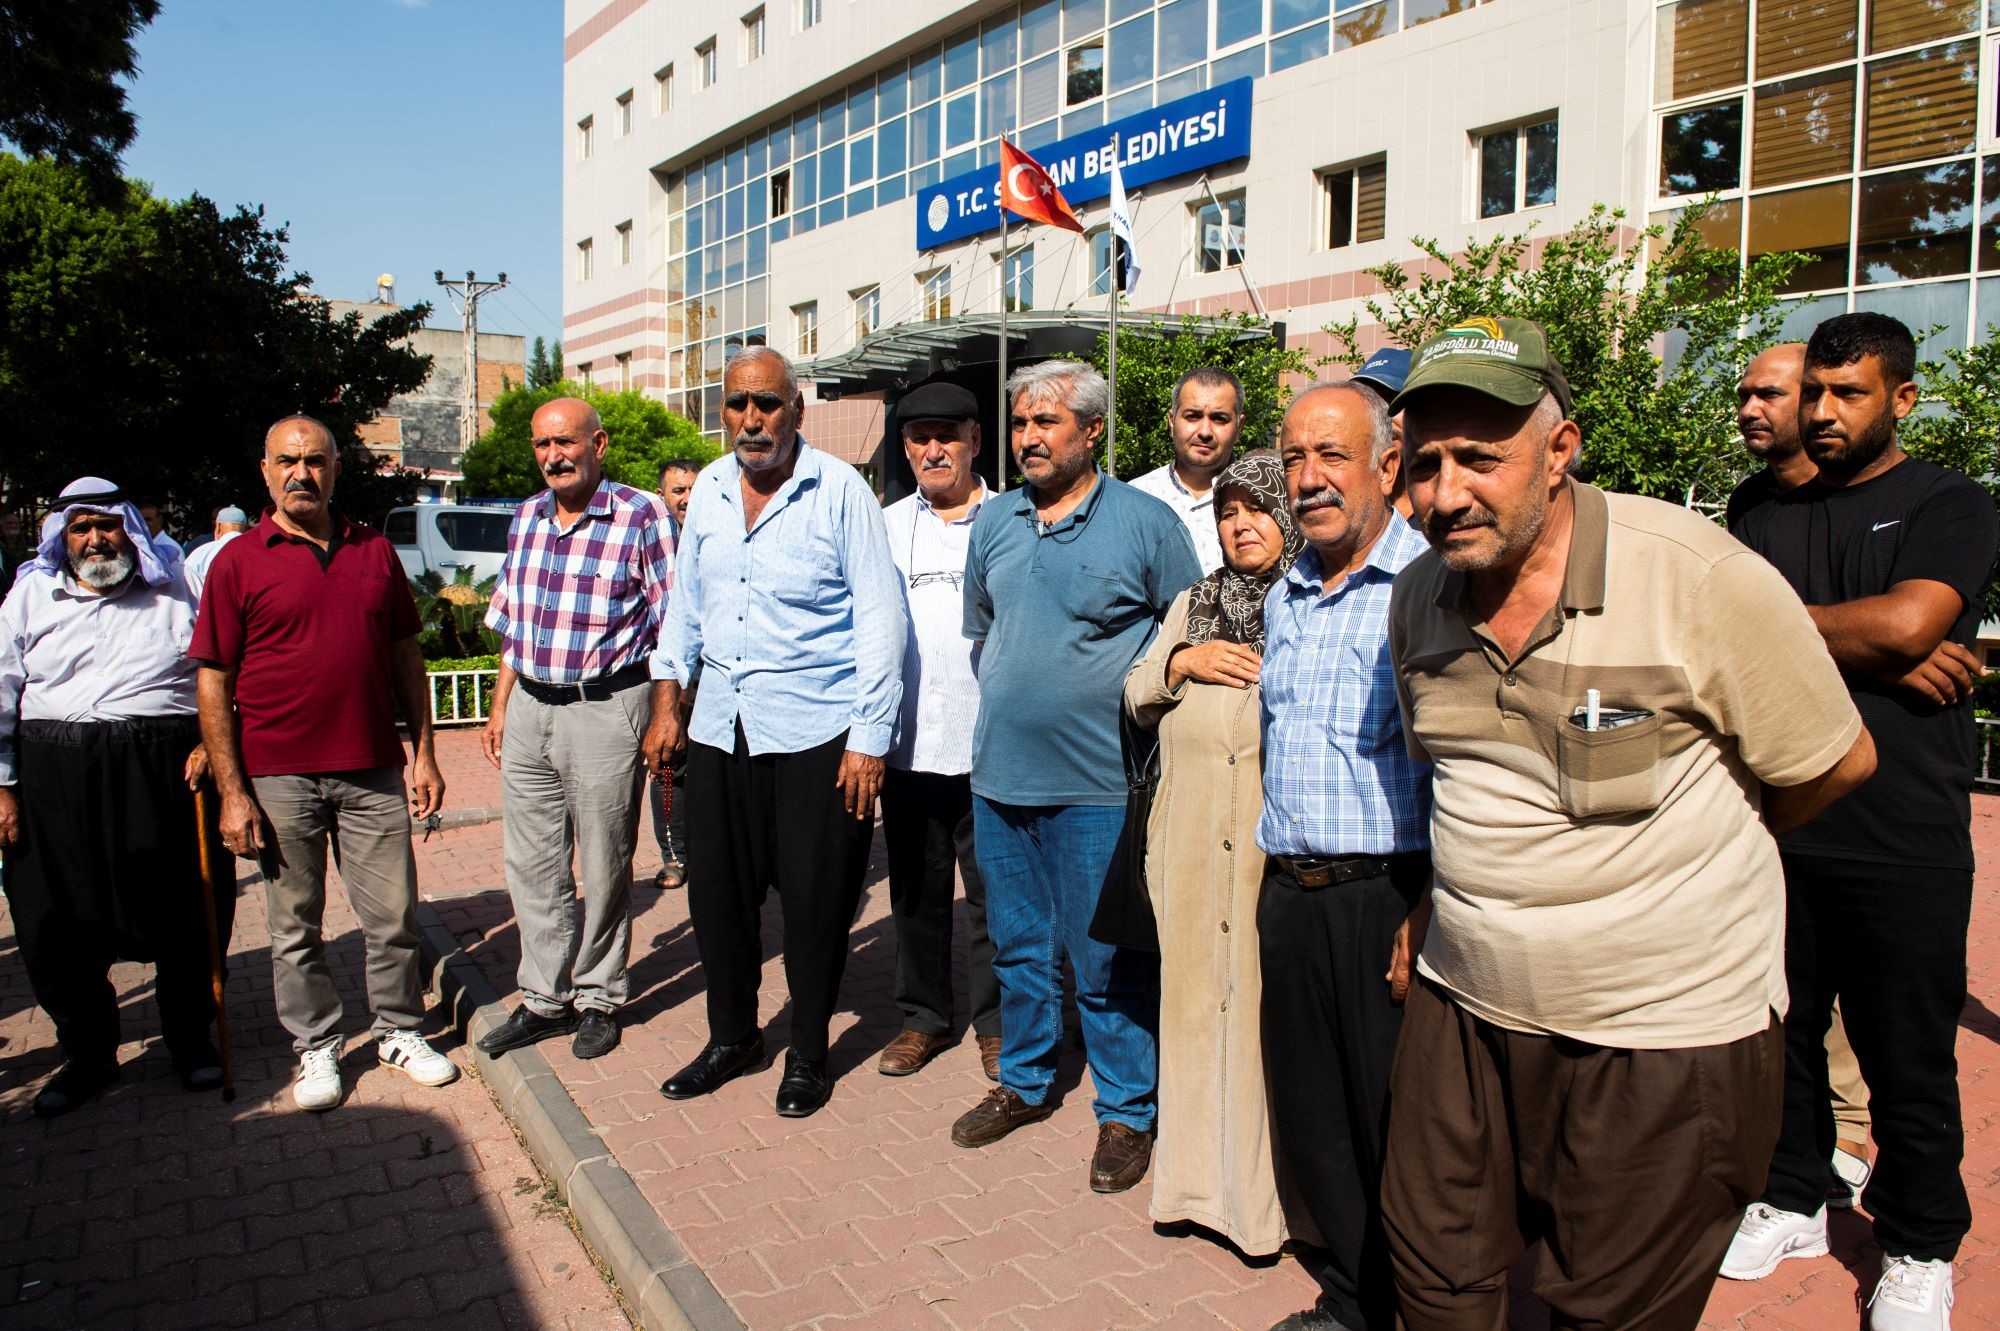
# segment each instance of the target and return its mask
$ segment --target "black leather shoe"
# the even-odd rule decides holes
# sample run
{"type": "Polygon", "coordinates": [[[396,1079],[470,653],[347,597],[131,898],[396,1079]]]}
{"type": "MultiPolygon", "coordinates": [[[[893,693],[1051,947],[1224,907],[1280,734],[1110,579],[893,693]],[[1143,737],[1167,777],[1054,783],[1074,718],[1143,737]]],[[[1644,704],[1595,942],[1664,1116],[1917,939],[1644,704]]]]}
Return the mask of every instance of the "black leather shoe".
{"type": "Polygon", "coordinates": [[[1326,1299],[1322,1297],[1313,1307],[1291,1315],[1274,1324],[1270,1331],[1357,1331],[1349,1323],[1343,1320],[1329,1307],[1326,1299]]]}
{"type": "Polygon", "coordinates": [[[612,1014],[594,1009],[584,1011],[579,1017],[576,1034],[572,1044],[572,1054],[579,1059],[592,1059],[603,1056],[616,1048],[619,1042],[619,1029],[612,1014]]]}
{"type": "Polygon", "coordinates": [[[709,1094],[736,1077],[769,1066],[763,1036],[758,1032],[747,1040],[733,1044],[709,1043],[694,1060],[661,1085],[661,1093],[669,1099],[690,1099],[709,1094]]]}
{"type": "Polygon", "coordinates": [[[218,1089],[223,1085],[224,1076],[220,1055],[209,1042],[204,1040],[200,1045],[184,1052],[175,1052],[172,1060],[177,1075],[184,1089],[191,1092],[206,1092],[218,1089]]]}
{"type": "Polygon", "coordinates": [[[786,1057],[785,1070],[775,1100],[776,1112],[781,1116],[795,1118],[809,1117],[825,1105],[830,1098],[832,1083],[826,1059],[809,1059],[788,1050],[786,1057]]]}
{"type": "Polygon", "coordinates": [[[40,1118],[52,1118],[77,1109],[119,1078],[120,1073],[115,1061],[82,1063],[72,1060],[59,1069],[32,1102],[31,1113],[40,1118]]]}
{"type": "Polygon", "coordinates": [[[541,1016],[522,1003],[500,1027],[480,1039],[476,1044],[480,1052],[494,1056],[557,1036],[575,1032],[578,1024],[577,1014],[568,1009],[554,1016],[541,1016]]]}

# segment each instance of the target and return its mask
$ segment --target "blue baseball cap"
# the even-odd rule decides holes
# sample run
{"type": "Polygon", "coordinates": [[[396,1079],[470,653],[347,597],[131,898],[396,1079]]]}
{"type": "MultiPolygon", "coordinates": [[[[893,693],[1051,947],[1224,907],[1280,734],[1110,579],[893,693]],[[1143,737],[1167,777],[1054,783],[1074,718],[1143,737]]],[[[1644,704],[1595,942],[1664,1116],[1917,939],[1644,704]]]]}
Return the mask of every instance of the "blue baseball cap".
{"type": "Polygon", "coordinates": [[[1372,355],[1361,368],[1351,376],[1354,381],[1365,383],[1383,396],[1386,401],[1392,401],[1402,391],[1411,361],[1411,352],[1400,348],[1383,348],[1372,355]]]}

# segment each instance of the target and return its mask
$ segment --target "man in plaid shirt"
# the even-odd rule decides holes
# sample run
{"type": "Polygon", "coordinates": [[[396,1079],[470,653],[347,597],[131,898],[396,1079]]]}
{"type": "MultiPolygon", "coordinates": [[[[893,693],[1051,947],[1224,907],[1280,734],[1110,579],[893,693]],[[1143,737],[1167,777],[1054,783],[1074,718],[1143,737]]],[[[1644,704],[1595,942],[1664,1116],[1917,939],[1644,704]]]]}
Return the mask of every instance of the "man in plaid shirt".
{"type": "Polygon", "coordinates": [[[595,410],[582,400],[564,398],[545,404],[532,418],[533,454],[549,488],[520,505],[510,528],[506,558],[486,621],[504,640],[500,671],[482,744],[487,757],[502,772],[507,881],[521,936],[520,1005],[505,1024],[478,1042],[490,1056],[573,1031],[576,1057],[599,1058],[619,1042],[614,1013],[628,996],[631,868],[644,775],[639,749],[661,686],[650,682],[648,668],[672,579],[673,542],[669,515],[658,496],[611,481],[601,473],[608,437],[595,410]],[[583,876],[582,929],[577,927],[572,857],[583,876]]]}

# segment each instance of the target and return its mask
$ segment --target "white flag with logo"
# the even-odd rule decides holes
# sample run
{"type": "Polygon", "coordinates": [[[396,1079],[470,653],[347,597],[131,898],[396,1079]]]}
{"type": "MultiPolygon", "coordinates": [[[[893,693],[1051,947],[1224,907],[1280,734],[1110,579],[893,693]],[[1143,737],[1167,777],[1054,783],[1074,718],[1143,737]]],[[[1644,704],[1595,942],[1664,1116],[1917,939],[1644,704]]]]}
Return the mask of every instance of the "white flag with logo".
{"type": "Polygon", "coordinates": [[[1134,289],[1141,271],[1137,258],[1134,230],[1119,165],[1115,157],[1111,167],[1109,208],[1111,233],[1124,244],[1120,288],[1128,293],[1134,289]]]}

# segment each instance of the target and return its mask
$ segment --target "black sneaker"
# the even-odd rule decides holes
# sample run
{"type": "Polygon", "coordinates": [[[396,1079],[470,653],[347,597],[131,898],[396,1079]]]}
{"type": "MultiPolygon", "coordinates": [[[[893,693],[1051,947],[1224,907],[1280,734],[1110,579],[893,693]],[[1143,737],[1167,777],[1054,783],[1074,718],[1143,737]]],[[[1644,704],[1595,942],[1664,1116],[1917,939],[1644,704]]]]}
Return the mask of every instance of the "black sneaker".
{"type": "Polygon", "coordinates": [[[567,1008],[555,1016],[542,1016],[524,1004],[515,1010],[500,1027],[478,1040],[477,1047],[481,1053],[494,1056],[550,1038],[574,1032],[578,1024],[578,1014],[567,1008]]]}

